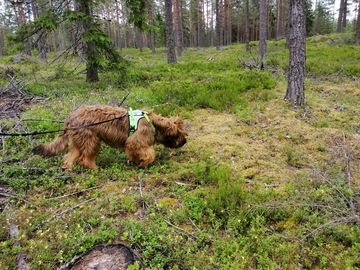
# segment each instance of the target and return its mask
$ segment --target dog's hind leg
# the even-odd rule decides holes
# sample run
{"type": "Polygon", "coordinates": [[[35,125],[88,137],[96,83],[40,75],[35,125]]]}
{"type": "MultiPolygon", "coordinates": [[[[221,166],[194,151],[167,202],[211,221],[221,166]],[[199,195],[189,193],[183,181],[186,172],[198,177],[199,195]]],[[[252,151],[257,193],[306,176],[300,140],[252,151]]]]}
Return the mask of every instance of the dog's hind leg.
{"type": "Polygon", "coordinates": [[[81,149],[80,148],[81,155],[79,158],[79,164],[90,169],[94,169],[95,170],[98,168],[96,164],[96,157],[99,151],[100,147],[100,141],[94,136],[93,136],[86,138],[82,137],[83,143],[81,149]]]}
{"type": "Polygon", "coordinates": [[[62,169],[70,171],[72,171],[73,165],[76,159],[80,156],[80,152],[78,148],[77,147],[73,145],[68,153],[65,155],[64,160],[62,167],[62,169]]]}

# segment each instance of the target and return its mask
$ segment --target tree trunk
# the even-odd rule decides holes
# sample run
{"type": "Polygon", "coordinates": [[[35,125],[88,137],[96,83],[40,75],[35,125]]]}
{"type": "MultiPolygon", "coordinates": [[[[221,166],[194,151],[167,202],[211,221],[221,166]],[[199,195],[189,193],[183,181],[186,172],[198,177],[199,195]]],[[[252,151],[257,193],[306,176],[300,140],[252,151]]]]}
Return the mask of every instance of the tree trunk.
{"type": "Polygon", "coordinates": [[[117,48],[121,48],[121,43],[120,36],[121,38],[120,25],[120,16],[119,5],[118,0],[115,0],[115,15],[116,23],[114,24],[115,40],[115,45],[117,48]]]}
{"type": "Polygon", "coordinates": [[[178,56],[181,56],[183,51],[183,25],[182,6],[182,0],[174,0],[175,5],[174,10],[175,8],[175,22],[177,50],[178,56]]]}
{"type": "Polygon", "coordinates": [[[216,49],[219,50],[220,50],[222,45],[221,42],[221,24],[220,7],[220,0],[215,0],[216,18],[216,49]]]}
{"type": "Polygon", "coordinates": [[[5,38],[4,40],[5,34],[5,30],[1,28],[0,29],[0,54],[1,56],[5,55],[5,38]]]}
{"type": "MultiPolygon", "coordinates": [[[[72,33],[73,53],[74,55],[78,54],[78,55],[81,59],[85,59],[86,58],[84,50],[84,46],[82,38],[83,32],[84,34],[83,23],[81,22],[75,22],[74,21],[73,26],[75,29],[74,33],[72,33]]],[[[76,1],[74,1],[74,7],[75,11],[80,11],[78,2],[76,1]]],[[[58,52],[58,49],[56,45],[56,49],[58,52]]],[[[55,39],[58,39],[56,36],[55,39]]]]}
{"type": "Polygon", "coordinates": [[[304,83],[305,77],[306,48],[305,35],[306,37],[306,19],[305,14],[306,4],[306,0],[290,0],[290,15],[289,44],[290,56],[289,60],[288,83],[287,91],[285,96],[285,100],[292,103],[293,107],[303,106],[305,102],[305,87],[304,83]]]}
{"type": "Polygon", "coordinates": [[[250,34],[249,30],[250,24],[249,15],[250,17],[249,10],[249,0],[245,0],[245,13],[244,34],[244,38],[246,46],[246,51],[249,51],[250,49],[250,44],[249,46],[250,38],[250,34]]]}
{"type": "MultiPolygon", "coordinates": [[[[155,34],[153,29],[150,29],[148,33],[148,45],[152,52],[152,54],[155,54],[156,52],[155,38],[155,34]]],[[[146,3],[147,7],[147,11],[148,19],[150,26],[153,26],[154,24],[153,6],[153,4],[152,0],[147,0],[146,3]]]]}
{"type": "Polygon", "coordinates": [[[196,36],[197,42],[197,46],[204,46],[204,20],[203,7],[204,3],[203,0],[197,0],[197,38],[196,36]]]}
{"type": "MultiPolygon", "coordinates": [[[[17,5],[17,14],[18,14],[17,18],[17,22],[18,26],[20,26],[25,25],[27,20],[26,17],[24,6],[24,1],[20,1],[15,4],[16,5],[17,5]]],[[[26,38],[24,41],[24,50],[23,52],[28,55],[31,55],[31,45],[30,38],[26,38]]],[[[16,11],[16,7],[15,5],[14,8],[16,11]]]]}
{"type": "Polygon", "coordinates": [[[357,13],[358,11],[357,16],[356,29],[355,42],[356,44],[360,44],[360,2],[359,0],[358,8],[357,13]]]}
{"type": "MultiPolygon", "coordinates": [[[[86,66],[87,74],[86,81],[90,82],[94,82],[99,81],[98,71],[99,63],[98,63],[96,46],[94,41],[88,40],[83,40],[84,50],[86,61],[86,66]]],[[[90,6],[88,1],[84,0],[76,0],[78,7],[79,11],[83,13],[86,17],[81,21],[83,30],[84,31],[83,36],[89,33],[93,24],[94,24],[90,6]]]]}
{"type": "Polygon", "coordinates": [[[284,15],[283,0],[277,0],[277,9],[276,34],[276,39],[278,40],[284,37],[284,15]]]}
{"type": "MultiPolygon", "coordinates": [[[[37,36],[38,45],[39,53],[38,58],[41,60],[45,60],[45,62],[47,58],[46,53],[46,37],[44,32],[40,32],[37,36]]],[[[31,1],[32,12],[33,14],[34,20],[39,17],[40,13],[38,5],[36,1],[37,0],[32,0],[34,1],[31,1]]]]}
{"type": "Polygon", "coordinates": [[[224,33],[225,38],[224,39],[224,44],[229,45],[231,42],[232,37],[231,36],[232,32],[231,25],[231,4],[230,0],[224,0],[224,17],[225,21],[224,24],[225,28],[224,33]]]}
{"type": "Polygon", "coordinates": [[[176,58],[175,47],[174,37],[173,26],[172,6],[172,0],[165,0],[165,11],[166,35],[167,55],[167,59],[169,64],[173,64],[177,62],[176,58]]]}
{"type": "Polygon", "coordinates": [[[337,27],[337,32],[343,32],[343,19],[345,7],[345,0],[340,0],[340,5],[338,18],[337,27]]]}
{"type": "Polygon", "coordinates": [[[346,0],[344,0],[344,7],[343,12],[342,23],[342,27],[343,31],[345,30],[347,22],[347,13],[348,1],[346,0]]]}
{"type": "Polygon", "coordinates": [[[267,33],[267,24],[266,26],[267,18],[267,1],[265,0],[260,0],[260,14],[259,33],[259,40],[260,38],[259,45],[259,53],[261,60],[261,69],[263,69],[264,64],[263,62],[266,55],[267,47],[266,43],[267,33]]]}
{"type": "Polygon", "coordinates": [[[135,31],[136,39],[135,37],[136,47],[141,51],[139,52],[143,52],[143,48],[144,44],[143,39],[143,32],[140,28],[136,27],[135,31]]]}

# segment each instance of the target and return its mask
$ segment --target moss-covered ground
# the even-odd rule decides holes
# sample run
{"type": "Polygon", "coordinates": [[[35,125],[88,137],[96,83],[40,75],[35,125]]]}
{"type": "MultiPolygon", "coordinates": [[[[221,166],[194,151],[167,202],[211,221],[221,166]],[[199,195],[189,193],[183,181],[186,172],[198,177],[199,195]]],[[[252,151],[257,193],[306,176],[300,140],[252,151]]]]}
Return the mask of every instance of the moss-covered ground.
{"type": "MultiPolygon", "coordinates": [[[[243,45],[234,45],[217,52],[214,48],[187,49],[176,65],[166,65],[165,50],[160,48],[155,56],[148,49],[141,53],[134,49],[125,50],[127,75],[120,71],[105,71],[101,73],[101,81],[96,84],[85,83],[82,64],[75,59],[68,59],[67,65],[39,63],[35,57],[15,65],[18,77],[27,82],[29,91],[44,98],[22,113],[21,118],[43,118],[61,120],[71,111],[83,104],[117,104],[129,90],[130,94],[124,105],[136,108],[152,108],[166,116],[177,115],[185,119],[189,142],[182,148],[173,151],[157,145],[157,161],[147,169],[140,169],[127,161],[123,152],[104,145],[97,159],[100,170],[90,171],[77,166],[72,173],[63,172],[60,168],[62,157],[46,158],[32,155],[30,150],[40,143],[50,142],[55,135],[4,138],[0,155],[0,184],[9,188],[19,199],[8,199],[8,207],[0,215],[0,269],[15,269],[16,253],[25,252],[30,269],[55,269],[72,258],[99,243],[124,242],[137,251],[146,269],[358,269],[360,265],[360,230],[359,221],[360,195],[360,47],[350,44],[347,34],[308,38],[307,55],[306,108],[294,109],[282,100],[286,90],[285,72],[288,54],[283,41],[269,42],[268,71],[247,70],[242,67],[242,58],[252,59],[251,55],[245,53],[243,45]],[[10,216],[20,229],[19,248],[8,235],[6,218],[10,216]],[[56,213],[71,209],[65,213],[52,219],[56,213]]],[[[5,131],[43,130],[60,128],[62,124],[14,119],[3,119],[0,124],[5,131]]],[[[0,58],[1,65],[11,65],[10,56],[0,58]]],[[[0,82],[4,85],[8,82],[4,77],[0,82]]]]}

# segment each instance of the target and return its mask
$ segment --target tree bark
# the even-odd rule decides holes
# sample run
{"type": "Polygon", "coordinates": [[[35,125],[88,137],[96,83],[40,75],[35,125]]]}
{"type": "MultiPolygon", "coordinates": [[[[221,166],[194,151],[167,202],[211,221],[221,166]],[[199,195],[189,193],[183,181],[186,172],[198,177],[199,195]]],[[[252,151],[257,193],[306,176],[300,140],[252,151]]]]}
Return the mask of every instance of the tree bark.
{"type": "MultiPolygon", "coordinates": [[[[86,81],[90,82],[94,82],[99,81],[98,70],[99,64],[97,58],[97,53],[96,46],[94,42],[90,40],[83,40],[84,50],[86,61],[86,67],[87,73],[86,81]]],[[[92,14],[89,1],[85,0],[76,0],[78,7],[79,11],[83,13],[86,17],[82,21],[82,27],[84,32],[83,35],[89,33],[90,29],[94,22],[93,21],[92,14]]]]}
{"type": "Polygon", "coordinates": [[[283,0],[277,0],[277,9],[276,34],[276,39],[278,40],[284,37],[284,5],[283,0]]]}
{"type": "Polygon", "coordinates": [[[337,32],[343,32],[343,20],[345,8],[345,0],[340,0],[340,5],[338,17],[337,28],[337,32]]]}
{"type": "Polygon", "coordinates": [[[215,0],[216,18],[216,49],[219,50],[220,50],[222,45],[221,42],[221,24],[220,7],[220,0],[215,0]]]}
{"type": "Polygon", "coordinates": [[[205,32],[204,25],[204,17],[203,8],[204,4],[203,0],[197,0],[197,38],[196,36],[197,42],[197,46],[204,46],[204,30],[205,32]]]}
{"type": "MultiPolygon", "coordinates": [[[[148,45],[152,52],[152,54],[154,54],[156,53],[155,34],[153,29],[150,29],[148,33],[148,45]]],[[[150,26],[153,26],[154,24],[153,4],[152,0],[147,0],[146,3],[147,7],[147,11],[148,19],[150,26]]]]}
{"type": "Polygon", "coordinates": [[[348,1],[346,0],[344,0],[344,7],[343,12],[342,23],[342,27],[343,31],[345,30],[347,22],[347,14],[348,10],[347,9],[348,5],[348,1]]]}
{"type": "Polygon", "coordinates": [[[167,59],[169,64],[173,64],[177,62],[175,50],[174,34],[173,30],[173,26],[172,5],[172,0],[165,0],[165,14],[166,34],[167,54],[167,59]]]}
{"type": "Polygon", "coordinates": [[[359,0],[358,8],[357,13],[358,11],[357,16],[356,29],[355,42],[356,44],[360,44],[360,2],[359,0]]]}
{"type": "Polygon", "coordinates": [[[1,57],[3,55],[5,55],[5,30],[1,28],[0,29],[0,53],[1,57]]]}
{"type": "Polygon", "coordinates": [[[305,102],[305,83],[304,85],[305,77],[306,47],[305,37],[306,35],[306,19],[305,14],[306,4],[306,0],[290,0],[290,13],[289,44],[290,56],[289,60],[288,83],[287,91],[285,96],[285,100],[292,103],[293,107],[303,106],[305,102]]]}
{"type": "MultiPolygon", "coordinates": [[[[38,57],[41,61],[42,60],[46,61],[47,57],[46,52],[46,38],[45,33],[39,33],[37,36],[38,45],[39,53],[38,57]]],[[[40,11],[37,3],[36,0],[32,0],[31,3],[32,11],[34,19],[38,18],[41,12],[40,11]]]]}
{"type": "Polygon", "coordinates": [[[249,10],[249,0],[245,0],[245,18],[244,29],[244,39],[245,43],[246,51],[249,51],[250,49],[250,44],[249,46],[250,38],[250,34],[249,30],[250,24],[249,15],[250,17],[249,10]]]}
{"type": "Polygon", "coordinates": [[[135,32],[136,37],[135,41],[136,43],[136,47],[141,51],[139,52],[143,52],[144,41],[143,40],[143,32],[140,28],[136,27],[135,32]]]}
{"type": "Polygon", "coordinates": [[[177,50],[178,56],[181,56],[183,51],[183,25],[182,6],[182,0],[174,0],[175,5],[174,10],[175,8],[175,20],[176,38],[177,50]]]}
{"type": "Polygon", "coordinates": [[[263,69],[264,64],[263,62],[267,52],[267,46],[266,42],[267,34],[267,24],[266,26],[267,18],[267,1],[265,0],[260,0],[260,14],[259,33],[259,40],[260,38],[259,45],[259,53],[261,60],[261,69],[263,69]]]}
{"type": "Polygon", "coordinates": [[[224,14],[225,20],[224,24],[225,28],[224,34],[225,36],[224,40],[224,44],[228,45],[231,44],[231,39],[232,39],[231,35],[232,30],[231,21],[231,1],[229,0],[224,0],[224,14]]]}
{"type": "MultiPolygon", "coordinates": [[[[15,13],[16,11],[17,16],[17,22],[18,26],[20,26],[25,25],[27,21],[24,6],[24,1],[13,2],[15,13]],[[17,9],[17,13],[16,10],[16,8],[17,9]]],[[[24,40],[23,46],[24,44],[24,50],[23,52],[28,55],[31,55],[31,45],[29,37],[24,40]]]]}

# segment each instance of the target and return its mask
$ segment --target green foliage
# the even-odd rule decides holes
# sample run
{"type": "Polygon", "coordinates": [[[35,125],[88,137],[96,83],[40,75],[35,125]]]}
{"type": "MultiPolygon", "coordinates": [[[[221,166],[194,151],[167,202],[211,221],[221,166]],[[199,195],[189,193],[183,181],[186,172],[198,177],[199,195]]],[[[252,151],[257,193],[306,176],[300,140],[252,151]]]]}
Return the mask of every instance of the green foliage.
{"type": "Polygon", "coordinates": [[[146,9],[146,4],[145,0],[126,0],[126,4],[130,11],[129,23],[131,23],[140,28],[140,29],[144,29],[146,26],[146,12],[145,7],[146,9]]]}
{"type": "MultiPolygon", "coordinates": [[[[170,150],[156,145],[157,159],[150,168],[139,168],[128,162],[124,153],[118,149],[103,146],[96,160],[101,170],[90,171],[77,166],[71,174],[60,169],[62,156],[47,158],[32,155],[29,150],[40,143],[47,143],[54,139],[55,134],[28,138],[5,138],[0,154],[0,184],[13,188],[11,192],[32,203],[11,199],[18,210],[16,221],[20,229],[21,250],[31,255],[28,260],[31,269],[54,269],[96,245],[123,241],[139,252],[146,269],[296,269],[300,267],[310,269],[355,269],[359,266],[360,228],[358,224],[342,222],[351,212],[347,199],[358,194],[355,184],[349,189],[344,170],[343,149],[339,150],[333,140],[342,143],[344,132],[349,143],[350,167],[357,165],[351,161],[359,155],[356,133],[358,129],[358,83],[345,78],[346,72],[340,72],[338,78],[326,77],[329,81],[307,80],[308,106],[303,110],[292,111],[282,100],[286,87],[281,72],[272,73],[239,69],[237,56],[244,54],[244,46],[235,45],[218,52],[214,48],[186,50],[177,65],[169,66],[165,63],[165,49],[159,48],[155,56],[147,49],[140,53],[132,48],[123,52],[133,58],[124,64],[128,71],[128,76],[121,77],[122,67],[107,68],[105,58],[99,62],[102,66],[101,82],[93,84],[83,83],[84,75],[72,70],[79,64],[76,58],[69,58],[68,66],[56,66],[43,63],[34,64],[34,57],[17,65],[21,78],[29,82],[29,91],[47,97],[46,101],[35,103],[22,114],[20,118],[42,118],[63,120],[70,111],[82,104],[114,104],[131,92],[124,105],[136,108],[151,108],[166,115],[178,115],[185,119],[186,128],[189,134],[188,142],[182,149],[170,150]],[[52,220],[38,228],[37,226],[50,217],[90,199],[95,199],[52,220]]],[[[358,50],[348,40],[331,35],[308,39],[308,64],[312,76],[324,76],[342,68],[357,75],[357,64],[349,52],[358,50]]],[[[6,230],[6,215],[0,213],[0,269],[16,268],[16,255],[20,249],[15,247],[6,230]]],[[[62,123],[33,121],[1,120],[2,130],[48,130],[62,128],[62,123]]],[[[287,55],[283,41],[269,42],[269,63],[286,70],[287,55]]],[[[11,57],[3,57],[0,61],[7,65],[11,57]]],[[[133,264],[129,269],[139,269],[140,264],[133,264]]],[[[49,60],[57,56],[49,54],[49,60]]]]}

